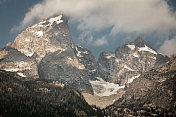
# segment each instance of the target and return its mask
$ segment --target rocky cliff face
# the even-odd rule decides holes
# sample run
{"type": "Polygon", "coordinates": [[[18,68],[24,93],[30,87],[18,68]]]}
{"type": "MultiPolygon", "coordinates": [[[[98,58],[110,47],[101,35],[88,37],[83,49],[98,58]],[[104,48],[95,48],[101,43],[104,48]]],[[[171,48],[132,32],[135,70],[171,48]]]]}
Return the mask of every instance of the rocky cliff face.
{"type": "Polygon", "coordinates": [[[85,66],[81,63],[79,62],[74,53],[73,50],[68,50],[63,52],[57,51],[53,53],[46,55],[42,60],[38,66],[39,70],[39,76],[42,78],[53,79],[58,80],[73,87],[78,90],[82,92],[85,92],[93,94],[93,92],[91,84],[89,82],[89,78],[85,70],[85,66]]]}
{"type": "Polygon", "coordinates": [[[176,57],[174,54],[167,63],[157,68],[144,73],[137,79],[136,79],[130,84],[125,89],[125,93],[119,100],[115,102],[115,104],[107,108],[110,110],[114,110],[113,111],[115,115],[114,116],[165,116],[176,116],[176,89],[175,85],[176,81],[176,57]]]}
{"type": "Polygon", "coordinates": [[[139,77],[142,72],[148,71],[154,67],[155,67],[169,60],[169,58],[158,53],[153,49],[146,43],[140,38],[138,38],[133,42],[131,42],[121,47],[118,47],[115,52],[111,52],[109,53],[105,52],[101,53],[97,64],[98,64],[97,68],[99,77],[103,78],[104,80],[122,85],[126,84],[127,83],[131,83],[133,80],[134,79],[139,77]]]}
{"type": "Polygon", "coordinates": [[[79,62],[85,66],[85,69],[88,75],[90,80],[95,80],[95,78],[97,74],[96,72],[97,70],[95,58],[91,52],[87,49],[79,46],[76,46],[75,51],[76,57],[78,58],[79,62]]]}
{"type": "Polygon", "coordinates": [[[137,38],[136,40],[116,49],[115,52],[105,52],[101,53],[97,63],[96,62],[94,57],[88,49],[79,46],[75,46],[72,40],[70,32],[67,23],[66,17],[62,15],[58,15],[40,21],[30,26],[20,34],[16,37],[14,42],[11,47],[8,43],[6,48],[2,49],[0,52],[1,61],[0,68],[9,71],[19,72],[19,75],[24,76],[22,77],[28,76],[29,77],[53,79],[63,82],[70,85],[81,92],[93,94],[93,90],[95,95],[102,96],[107,96],[112,95],[117,93],[120,88],[124,88],[126,84],[132,83],[133,80],[139,77],[141,73],[148,71],[153,68],[157,67],[170,59],[158,53],[140,38],[137,38]]]}
{"type": "Polygon", "coordinates": [[[32,56],[35,52],[37,62],[39,63],[43,57],[45,57],[46,54],[55,52],[56,51],[63,51],[69,49],[74,48],[74,44],[71,37],[67,23],[67,19],[63,15],[59,15],[59,16],[52,17],[38,22],[29,27],[16,37],[14,42],[11,46],[27,56],[32,56]]]}
{"type": "Polygon", "coordinates": [[[18,72],[16,73],[22,77],[26,77],[28,76],[30,78],[38,78],[39,76],[38,77],[38,72],[37,63],[36,63],[34,58],[32,57],[28,57],[23,54],[17,50],[13,48],[12,48],[9,46],[6,47],[1,49],[0,50],[0,68],[7,71],[14,72],[18,72]]]}
{"type": "MultiPolygon", "coordinates": [[[[0,67],[5,69],[10,67],[8,66],[12,66],[11,69],[15,69],[19,67],[20,66],[26,67],[25,71],[26,70],[28,66],[34,66],[35,64],[35,68],[33,67],[28,69],[32,69],[30,74],[34,74],[40,78],[55,79],[70,85],[76,89],[82,92],[85,92],[93,94],[92,86],[89,82],[89,70],[87,69],[92,69],[88,67],[85,62],[81,62],[78,55],[81,50],[77,51],[79,47],[75,47],[74,43],[73,43],[69,29],[67,24],[67,20],[65,16],[61,15],[57,16],[54,16],[37,22],[26,29],[20,34],[16,37],[14,42],[12,45],[12,49],[17,51],[23,56],[24,60],[19,59],[13,66],[12,62],[7,61],[4,65],[0,67]],[[22,64],[25,60],[30,61],[30,62],[22,64]]],[[[14,60],[16,60],[18,55],[13,56],[15,53],[12,55],[14,60]]],[[[3,57],[6,53],[6,51],[1,51],[3,57]]],[[[86,51],[88,55],[91,54],[88,50],[84,50],[86,51]]],[[[5,62],[7,58],[6,56],[6,58],[2,57],[5,62]]],[[[94,59],[92,55],[92,57],[90,60],[94,59]]],[[[86,58],[85,61],[87,60],[86,58]]]]}

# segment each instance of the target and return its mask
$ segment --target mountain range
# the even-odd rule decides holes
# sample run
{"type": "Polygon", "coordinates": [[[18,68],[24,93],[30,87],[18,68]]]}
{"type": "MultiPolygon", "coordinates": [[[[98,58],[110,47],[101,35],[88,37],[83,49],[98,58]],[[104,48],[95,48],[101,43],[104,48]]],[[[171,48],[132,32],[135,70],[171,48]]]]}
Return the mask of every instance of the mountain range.
{"type": "MultiPolygon", "coordinates": [[[[159,53],[155,50],[140,37],[137,37],[134,41],[117,48],[114,52],[101,52],[97,62],[93,54],[87,49],[74,44],[67,22],[68,23],[66,16],[62,15],[56,15],[39,21],[26,28],[22,33],[17,36],[12,44],[7,43],[6,47],[0,49],[0,66],[2,77],[1,82],[5,88],[1,87],[1,93],[4,92],[8,95],[2,95],[1,100],[20,90],[24,92],[28,91],[28,88],[23,89],[23,83],[28,86],[35,86],[30,90],[30,95],[32,95],[32,99],[36,97],[31,93],[39,90],[45,94],[50,95],[56,95],[52,99],[50,102],[53,103],[55,102],[54,98],[62,95],[58,94],[55,88],[51,89],[55,91],[50,94],[50,88],[43,88],[43,86],[48,87],[50,86],[51,82],[62,84],[69,87],[65,94],[70,92],[74,92],[72,95],[79,94],[79,97],[74,99],[84,100],[80,103],[91,109],[91,114],[80,105],[77,111],[69,110],[71,106],[66,104],[64,109],[67,108],[69,113],[80,112],[74,116],[84,116],[78,114],[82,113],[86,116],[99,116],[94,113],[98,113],[100,117],[104,115],[121,116],[156,116],[176,115],[175,87],[174,84],[176,76],[176,61],[175,56],[168,57],[159,53]],[[8,87],[11,86],[16,87],[16,83],[19,86],[15,89],[8,87]],[[95,105],[103,110],[90,106],[88,105],[95,105]],[[36,84],[39,82],[43,82],[44,83],[36,84]],[[13,75],[9,74],[13,71],[13,75]],[[39,85],[38,87],[33,85],[39,85]],[[7,84],[10,82],[11,85],[7,84]],[[17,83],[16,82],[20,82],[21,84],[17,83]]],[[[6,117],[6,104],[3,104],[1,115],[6,117]]],[[[56,108],[60,108],[61,106],[55,105],[48,108],[57,110],[56,108]]],[[[18,92],[17,95],[25,95],[27,94],[18,92]]],[[[76,101],[70,102],[73,106],[76,101]]],[[[62,93],[62,88],[57,91],[62,93]]],[[[10,98],[6,103],[9,104],[9,100],[14,100],[10,98]]],[[[7,112],[12,112],[15,107],[7,112]]],[[[65,109],[63,112],[68,113],[65,109]]],[[[45,102],[40,102],[40,105],[45,102]]],[[[16,106],[22,106],[17,104],[16,106]]],[[[60,105],[63,103],[59,102],[60,105]]],[[[61,113],[57,111],[56,113],[61,113]]]]}

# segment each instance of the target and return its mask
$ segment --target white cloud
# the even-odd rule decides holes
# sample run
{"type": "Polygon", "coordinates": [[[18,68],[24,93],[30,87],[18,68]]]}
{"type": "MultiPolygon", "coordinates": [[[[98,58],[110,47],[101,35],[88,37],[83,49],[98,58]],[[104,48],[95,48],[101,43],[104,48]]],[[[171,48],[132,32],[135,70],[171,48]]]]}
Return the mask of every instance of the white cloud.
{"type": "Polygon", "coordinates": [[[93,42],[93,46],[97,46],[95,47],[101,46],[108,45],[108,42],[105,36],[101,37],[103,38],[98,39],[93,42]]]}
{"type": "Polygon", "coordinates": [[[165,40],[164,44],[160,47],[159,52],[163,54],[168,55],[176,54],[176,37],[170,40],[165,40]]]}
{"type": "Polygon", "coordinates": [[[87,31],[83,32],[80,34],[78,39],[80,43],[81,43],[88,46],[93,46],[97,47],[101,46],[108,45],[108,39],[107,41],[106,36],[104,36],[100,38],[96,39],[92,36],[91,32],[87,31]]]}
{"type": "Polygon", "coordinates": [[[55,14],[62,13],[68,15],[73,19],[71,20],[74,24],[74,21],[79,22],[78,29],[82,31],[88,30],[93,31],[100,31],[105,28],[112,27],[111,34],[115,34],[120,31],[127,32],[133,32],[146,33],[155,31],[161,33],[168,33],[172,30],[176,30],[176,14],[171,11],[165,0],[44,0],[42,2],[33,6],[25,16],[23,22],[22,20],[18,29],[21,29],[38,17],[40,19],[51,16],[55,14]]]}
{"type": "Polygon", "coordinates": [[[87,31],[85,31],[81,33],[80,34],[78,38],[79,42],[86,45],[92,45],[92,43],[94,40],[93,36],[92,36],[91,32],[87,31]]]}

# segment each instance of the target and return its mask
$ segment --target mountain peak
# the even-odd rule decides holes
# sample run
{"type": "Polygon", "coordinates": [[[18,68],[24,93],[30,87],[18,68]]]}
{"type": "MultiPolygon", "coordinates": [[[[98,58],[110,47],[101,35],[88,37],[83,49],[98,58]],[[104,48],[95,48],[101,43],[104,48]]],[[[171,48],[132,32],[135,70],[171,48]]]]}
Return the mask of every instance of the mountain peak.
{"type": "Polygon", "coordinates": [[[63,18],[63,15],[55,15],[53,16],[43,20],[41,20],[35,24],[32,25],[32,28],[39,27],[45,28],[51,26],[56,23],[57,24],[63,23],[65,18],[63,18]]]}
{"type": "Polygon", "coordinates": [[[144,47],[146,43],[141,37],[137,37],[135,41],[134,39],[134,44],[139,47],[144,47]]]}

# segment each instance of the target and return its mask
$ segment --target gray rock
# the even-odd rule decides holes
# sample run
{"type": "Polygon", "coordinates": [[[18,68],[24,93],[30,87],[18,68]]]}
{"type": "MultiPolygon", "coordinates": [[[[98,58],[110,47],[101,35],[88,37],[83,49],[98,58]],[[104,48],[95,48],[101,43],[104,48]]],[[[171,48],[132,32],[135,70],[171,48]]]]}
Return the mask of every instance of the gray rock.
{"type": "Polygon", "coordinates": [[[124,85],[128,83],[131,83],[133,79],[137,78],[142,73],[148,71],[153,68],[158,66],[168,61],[170,59],[166,56],[164,56],[158,53],[152,48],[143,40],[139,37],[133,42],[131,42],[126,44],[121,47],[118,47],[115,52],[116,53],[110,52],[109,53],[105,52],[101,53],[97,65],[98,76],[102,78],[106,81],[121,84],[119,85],[124,85]]]}
{"type": "Polygon", "coordinates": [[[76,57],[78,58],[79,62],[85,66],[85,71],[86,71],[88,75],[90,80],[94,80],[97,78],[95,78],[97,75],[97,71],[95,58],[91,52],[87,49],[79,46],[76,46],[75,51],[76,57]]]}
{"type": "Polygon", "coordinates": [[[73,50],[68,50],[63,52],[57,51],[55,52],[47,55],[42,59],[38,67],[39,69],[39,74],[40,78],[44,78],[57,80],[64,83],[69,85],[73,87],[81,92],[85,92],[93,94],[93,92],[91,84],[89,83],[89,79],[87,73],[86,73],[84,65],[80,63],[79,62],[75,56],[73,50]]]}
{"type": "Polygon", "coordinates": [[[22,74],[23,77],[38,78],[39,76],[38,77],[38,73],[37,70],[38,72],[37,64],[34,58],[32,57],[28,57],[26,56],[22,53],[15,49],[10,47],[9,45],[8,47],[7,47],[0,49],[0,69],[13,72],[17,72],[18,74],[22,74]]]}

